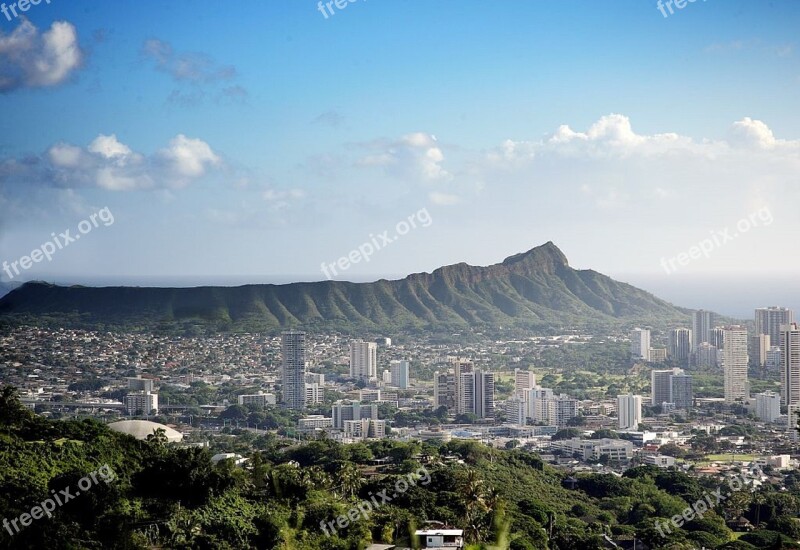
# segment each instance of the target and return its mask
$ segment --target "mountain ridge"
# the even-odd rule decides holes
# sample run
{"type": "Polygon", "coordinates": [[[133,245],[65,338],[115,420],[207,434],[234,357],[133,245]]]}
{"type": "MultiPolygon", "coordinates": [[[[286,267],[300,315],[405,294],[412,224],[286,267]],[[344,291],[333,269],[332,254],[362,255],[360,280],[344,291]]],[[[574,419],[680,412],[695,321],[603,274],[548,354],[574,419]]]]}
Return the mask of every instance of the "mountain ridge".
{"type": "Polygon", "coordinates": [[[151,324],[192,319],[202,323],[218,324],[230,328],[243,328],[253,325],[263,330],[305,325],[381,329],[414,328],[451,328],[493,325],[525,327],[562,326],[596,322],[627,323],[683,319],[688,312],[635,287],[618,281],[592,270],[577,270],[570,267],[566,256],[554,243],[549,242],[489,266],[473,266],[462,262],[395,280],[382,279],[367,283],[340,281],[301,282],[285,284],[251,284],[233,287],[204,286],[187,288],[59,286],[41,282],[27,283],[0,299],[0,315],[15,317],[28,316],[76,315],[88,323],[151,324]]]}

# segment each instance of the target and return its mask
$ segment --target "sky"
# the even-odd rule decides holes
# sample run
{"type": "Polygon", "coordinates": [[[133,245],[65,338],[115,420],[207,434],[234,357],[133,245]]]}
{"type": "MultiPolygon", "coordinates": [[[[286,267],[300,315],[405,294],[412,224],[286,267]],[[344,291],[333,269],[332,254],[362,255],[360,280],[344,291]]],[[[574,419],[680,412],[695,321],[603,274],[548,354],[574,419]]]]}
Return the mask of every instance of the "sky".
{"type": "Polygon", "coordinates": [[[307,0],[221,2],[45,0],[0,17],[0,241],[1,281],[39,280],[104,284],[230,284],[335,279],[359,281],[401,276],[459,262],[485,266],[552,240],[575,267],[599,271],[652,290],[678,288],[683,280],[791,280],[800,273],[800,254],[795,254],[800,200],[800,43],[800,3],[793,1],[706,0],[661,8],[649,0],[602,2],[508,0],[503,2],[362,0],[326,5],[307,0]]]}

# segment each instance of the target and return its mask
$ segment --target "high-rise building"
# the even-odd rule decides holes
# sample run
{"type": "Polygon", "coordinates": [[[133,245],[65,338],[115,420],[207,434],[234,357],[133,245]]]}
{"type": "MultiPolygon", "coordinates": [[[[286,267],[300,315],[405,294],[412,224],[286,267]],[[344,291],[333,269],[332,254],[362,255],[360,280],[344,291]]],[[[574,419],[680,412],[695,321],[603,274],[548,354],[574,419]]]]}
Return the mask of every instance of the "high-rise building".
{"type": "Polygon", "coordinates": [[[553,389],[537,387],[526,391],[524,395],[527,407],[526,416],[534,422],[547,424],[555,422],[555,413],[554,404],[551,412],[549,404],[554,403],[553,389]]]}
{"type": "Polygon", "coordinates": [[[452,371],[444,372],[434,372],[434,410],[443,406],[447,408],[449,414],[455,413],[456,409],[455,375],[452,371]]]}
{"type": "Polygon", "coordinates": [[[407,389],[409,385],[409,361],[401,360],[399,361],[393,361],[390,363],[391,377],[391,385],[401,389],[407,389]]]}
{"type": "Polygon", "coordinates": [[[529,390],[536,387],[536,380],[535,373],[531,371],[516,368],[514,371],[515,377],[515,393],[517,392],[529,390]]]}
{"type": "Polygon", "coordinates": [[[679,374],[673,374],[670,381],[671,389],[671,401],[676,409],[690,410],[693,406],[693,379],[691,375],[681,373],[679,374]]]}
{"type": "Polygon", "coordinates": [[[796,323],[782,325],[779,334],[780,347],[781,351],[780,361],[781,373],[781,401],[783,405],[791,406],[800,405],[800,329],[796,323]]]}
{"type": "Polygon", "coordinates": [[[650,345],[651,334],[649,329],[636,328],[632,330],[630,335],[631,345],[631,356],[635,359],[646,361],[650,361],[650,353],[651,343],[650,345]]]}
{"type": "Polygon", "coordinates": [[[780,417],[781,397],[777,392],[767,392],[756,394],[756,415],[758,419],[767,422],[773,422],[780,417]]]}
{"type": "Polygon", "coordinates": [[[454,375],[454,388],[455,394],[454,398],[456,409],[456,414],[474,413],[474,378],[462,376],[473,372],[473,365],[471,361],[460,358],[451,358],[450,363],[452,367],[454,375]],[[469,388],[464,386],[465,383],[470,384],[469,388]]]}
{"type": "Polygon", "coordinates": [[[669,336],[668,357],[676,363],[682,366],[688,366],[692,351],[692,330],[685,328],[679,328],[671,331],[669,336]]]}
{"type": "Polygon", "coordinates": [[[305,348],[305,333],[297,331],[287,331],[282,333],[282,403],[285,408],[296,410],[301,410],[305,408],[306,393],[305,382],[306,367],[305,348]]]}
{"type": "Polygon", "coordinates": [[[662,363],[666,362],[667,356],[667,348],[652,348],[652,346],[649,350],[649,362],[654,363],[662,363]]]}
{"type": "Polygon", "coordinates": [[[672,403],[672,378],[674,375],[683,374],[683,370],[678,368],[663,370],[653,370],[651,373],[651,406],[659,406],[665,403],[672,403]]]}
{"type": "Polygon", "coordinates": [[[723,350],[724,338],[724,327],[716,327],[710,330],[710,338],[709,342],[719,350],[723,350]]]}
{"type": "Polygon", "coordinates": [[[159,409],[158,398],[158,394],[147,391],[136,391],[126,395],[124,399],[124,405],[126,410],[129,415],[146,415],[157,414],[159,409]]]}
{"type": "Polygon", "coordinates": [[[710,334],[716,322],[716,317],[713,312],[702,310],[693,311],[692,336],[692,348],[697,349],[699,345],[704,342],[708,342],[711,343],[710,334]]]}
{"type": "Polygon", "coordinates": [[[701,367],[709,367],[713,368],[718,367],[719,363],[718,358],[718,348],[715,346],[707,342],[703,342],[696,348],[693,355],[695,359],[695,365],[701,367]]]}
{"type": "Polygon", "coordinates": [[[474,374],[475,381],[474,385],[475,391],[475,405],[474,412],[478,418],[482,419],[489,418],[494,418],[495,408],[495,386],[494,373],[484,372],[477,370],[474,374]]]}
{"type": "Polygon", "coordinates": [[[767,353],[771,346],[771,337],[767,334],[758,334],[750,337],[750,344],[749,353],[751,364],[758,367],[765,367],[767,362],[767,353]]]}
{"type": "Polygon", "coordinates": [[[367,382],[377,379],[377,344],[374,342],[365,342],[362,340],[355,340],[350,343],[350,377],[367,382]]]}
{"type": "Polygon", "coordinates": [[[566,395],[563,394],[551,400],[555,406],[555,424],[559,427],[566,427],[569,420],[579,415],[579,404],[577,400],[566,395]]]}
{"type": "Polygon", "coordinates": [[[510,397],[505,403],[505,411],[507,422],[511,424],[520,425],[524,426],[526,423],[526,403],[522,398],[516,397],[510,397]]]}
{"type": "Polygon", "coordinates": [[[136,378],[127,378],[128,386],[129,391],[141,392],[154,392],[154,380],[149,378],[134,377],[136,378]]]}
{"type": "Polygon", "coordinates": [[[378,404],[363,404],[354,402],[340,401],[333,404],[332,409],[333,427],[337,429],[343,429],[346,421],[369,419],[378,420],[378,404]]]}
{"type": "Polygon", "coordinates": [[[484,372],[480,370],[466,372],[461,372],[459,376],[460,380],[457,398],[457,408],[458,414],[475,414],[479,419],[493,418],[495,406],[494,395],[494,373],[484,372]]]}
{"type": "Polygon", "coordinates": [[[772,370],[779,370],[781,363],[781,350],[780,346],[771,345],[766,355],[767,358],[766,363],[766,368],[772,370]]]}
{"type": "Polygon", "coordinates": [[[748,370],[747,331],[743,326],[729,326],[723,328],[723,335],[722,364],[724,376],[724,394],[726,403],[732,403],[740,399],[747,399],[749,395],[748,370]]]}
{"type": "Polygon", "coordinates": [[[773,306],[771,307],[759,308],[755,310],[755,335],[765,334],[770,336],[770,341],[771,345],[780,345],[780,334],[782,326],[791,324],[795,322],[793,311],[783,307],[773,306]]]}
{"type": "Polygon", "coordinates": [[[642,400],[641,396],[629,394],[627,395],[618,395],[617,400],[617,411],[619,423],[619,429],[624,430],[637,430],[642,418],[642,400]]]}

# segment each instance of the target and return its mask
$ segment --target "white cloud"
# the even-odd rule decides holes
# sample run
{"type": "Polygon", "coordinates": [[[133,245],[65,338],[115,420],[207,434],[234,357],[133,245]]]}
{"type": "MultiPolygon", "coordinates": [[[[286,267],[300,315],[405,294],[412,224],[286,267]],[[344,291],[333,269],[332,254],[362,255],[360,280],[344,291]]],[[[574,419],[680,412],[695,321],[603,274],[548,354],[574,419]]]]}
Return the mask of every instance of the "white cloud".
{"type": "Polygon", "coordinates": [[[444,206],[457,204],[460,200],[458,196],[456,195],[439,192],[430,192],[429,195],[429,199],[433,204],[440,205],[444,205],[444,206]]]}
{"type": "Polygon", "coordinates": [[[127,145],[118,140],[116,134],[106,135],[100,134],[85,148],[66,143],[57,143],[51,147],[40,157],[11,158],[0,161],[0,182],[25,186],[33,184],[52,185],[63,188],[92,187],[115,191],[150,189],[174,189],[183,187],[206,175],[223,164],[221,159],[206,142],[180,135],[172,139],[166,147],[149,157],[134,151],[127,145]]]}
{"type": "Polygon", "coordinates": [[[205,175],[208,169],[221,163],[220,157],[214,153],[207,143],[199,139],[192,139],[180,134],[171,140],[168,147],[161,150],[159,154],[173,171],[181,177],[188,178],[196,178],[205,175]]]}
{"type": "Polygon", "coordinates": [[[378,140],[365,145],[374,152],[359,159],[357,165],[366,167],[375,166],[384,167],[387,172],[392,175],[405,178],[414,178],[428,182],[450,179],[452,176],[441,166],[445,159],[443,151],[439,146],[435,137],[429,134],[419,132],[406,135],[395,141],[378,140]]]}
{"type": "Polygon", "coordinates": [[[77,31],[71,23],[64,21],[53,22],[48,31],[41,33],[29,20],[23,20],[20,25],[7,35],[0,32],[0,91],[11,91],[22,88],[50,87],[63,83],[82,65],[83,54],[78,43],[77,31]]]}

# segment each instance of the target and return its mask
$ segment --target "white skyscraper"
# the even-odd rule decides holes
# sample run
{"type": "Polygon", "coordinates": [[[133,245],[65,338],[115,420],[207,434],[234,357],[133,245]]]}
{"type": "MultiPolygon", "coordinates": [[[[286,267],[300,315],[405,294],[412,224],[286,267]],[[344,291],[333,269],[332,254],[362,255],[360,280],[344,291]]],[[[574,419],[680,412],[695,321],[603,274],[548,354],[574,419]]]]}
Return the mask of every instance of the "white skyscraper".
{"type": "Polygon", "coordinates": [[[520,425],[524,426],[526,423],[526,405],[522,398],[516,397],[510,397],[505,403],[505,410],[507,422],[511,424],[520,425]]]}
{"type": "Polygon", "coordinates": [[[288,331],[282,333],[282,394],[284,407],[295,410],[302,410],[306,406],[305,367],[305,332],[288,331]]]}
{"type": "Polygon", "coordinates": [[[355,340],[350,343],[350,377],[360,380],[369,381],[377,379],[377,344],[373,342],[365,342],[362,340],[355,340]]]}
{"type": "Polygon", "coordinates": [[[767,363],[767,354],[772,344],[771,338],[769,334],[757,334],[750,337],[750,359],[752,364],[759,367],[765,367],[767,363]]]}
{"type": "Polygon", "coordinates": [[[650,361],[650,341],[651,335],[649,329],[644,329],[636,328],[630,333],[631,345],[631,354],[634,359],[640,359],[646,361],[650,361]]]}
{"type": "Polygon", "coordinates": [[[710,333],[716,322],[715,315],[713,312],[702,310],[698,310],[693,313],[692,340],[692,348],[697,349],[700,343],[707,342],[712,343],[710,333]]]}
{"type": "Polygon", "coordinates": [[[627,395],[619,395],[617,399],[617,409],[619,424],[619,429],[624,430],[636,430],[641,422],[642,418],[642,400],[641,396],[629,394],[627,395]]]}
{"type": "Polygon", "coordinates": [[[781,396],[773,392],[764,392],[756,395],[756,415],[758,419],[767,422],[771,422],[780,417],[781,400],[781,396]]]}
{"type": "Polygon", "coordinates": [[[536,387],[536,379],[535,374],[531,371],[516,368],[514,371],[515,375],[515,393],[522,391],[529,390],[536,387]]]}
{"type": "Polygon", "coordinates": [[[749,398],[748,367],[747,330],[740,326],[730,326],[723,329],[722,365],[724,374],[724,394],[726,403],[732,403],[739,399],[745,399],[749,398]]]}
{"type": "Polygon", "coordinates": [[[800,329],[796,323],[782,325],[780,329],[779,336],[781,354],[780,358],[781,372],[781,404],[789,406],[800,405],[800,329]]]}
{"type": "Polygon", "coordinates": [[[771,307],[759,308],[755,310],[755,335],[765,334],[770,336],[770,345],[780,345],[780,334],[781,330],[784,325],[789,325],[795,322],[793,311],[784,307],[773,306],[771,307]]]}
{"type": "Polygon", "coordinates": [[[547,423],[551,422],[551,416],[554,420],[555,414],[555,409],[551,411],[549,407],[551,402],[553,402],[554,394],[552,389],[539,387],[525,391],[525,399],[527,407],[526,416],[535,422],[543,423],[547,423]]]}
{"type": "Polygon", "coordinates": [[[469,372],[461,372],[460,377],[459,392],[457,397],[458,405],[458,410],[460,414],[475,414],[479,419],[492,418],[494,415],[495,404],[494,397],[494,373],[486,372],[477,370],[469,372]]]}
{"type": "Polygon", "coordinates": [[[403,360],[399,361],[391,361],[390,365],[391,375],[391,385],[401,389],[407,389],[409,385],[409,365],[408,361],[403,360]]]}

